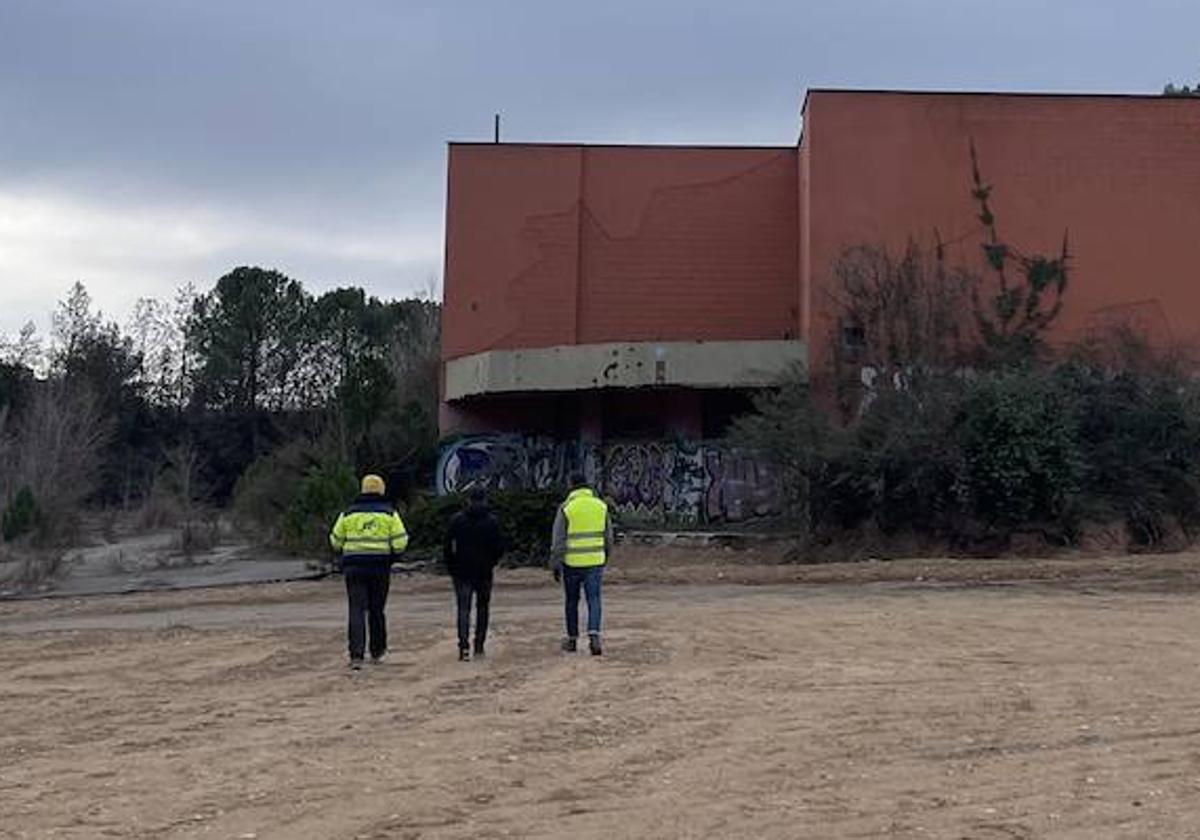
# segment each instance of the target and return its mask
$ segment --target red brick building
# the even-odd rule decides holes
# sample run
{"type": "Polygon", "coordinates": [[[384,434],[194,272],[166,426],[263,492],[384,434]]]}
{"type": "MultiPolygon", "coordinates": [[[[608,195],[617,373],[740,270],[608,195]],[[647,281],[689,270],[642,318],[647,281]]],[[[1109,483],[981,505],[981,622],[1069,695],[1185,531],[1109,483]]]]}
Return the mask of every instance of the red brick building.
{"type": "Polygon", "coordinates": [[[558,440],[707,439],[746,404],[747,396],[796,361],[817,370],[830,326],[824,287],[843,248],[861,243],[902,247],[909,238],[930,242],[934,229],[956,249],[952,260],[977,261],[982,239],[970,193],[970,142],[977,147],[1004,236],[1032,251],[1053,251],[1069,229],[1074,278],[1058,328],[1067,335],[1111,319],[1131,320],[1163,335],[1190,341],[1200,329],[1200,285],[1194,277],[1200,258],[1200,100],[1154,96],[975,94],[812,90],[805,100],[802,138],[795,147],[737,148],[454,143],[450,145],[446,232],[443,432],[539,435],[558,440]]]}
{"type": "Polygon", "coordinates": [[[727,387],[740,384],[676,370],[677,364],[710,365],[708,343],[715,353],[727,351],[730,342],[771,355],[767,381],[787,351],[799,348],[798,159],[794,148],[686,148],[487,144],[453,144],[450,149],[443,354],[447,364],[445,429],[514,429],[574,437],[637,433],[703,435],[705,408],[719,412],[727,387]],[[698,363],[680,358],[698,352],[698,363]]]}

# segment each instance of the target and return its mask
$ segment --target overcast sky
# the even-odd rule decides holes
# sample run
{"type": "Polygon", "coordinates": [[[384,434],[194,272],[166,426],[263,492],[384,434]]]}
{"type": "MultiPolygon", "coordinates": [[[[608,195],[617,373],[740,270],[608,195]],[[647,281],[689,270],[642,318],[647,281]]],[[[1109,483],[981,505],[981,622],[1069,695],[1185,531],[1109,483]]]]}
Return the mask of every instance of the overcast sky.
{"type": "Polygon", "coordinates": [[[0,0],[0,332],[12,332],[31,318],[44,330],[55,302],[76,279],[84,281],[107,316],[124,321],[138,296],[168,297],[184,281],[206,287],[236,264],[276,267],[316,290],[354,282],[383,297],[423,290],[441,266],[446,140],[490,139],[492,112],[504,112],[504,139],[779,144],[796,141],[802,92],[810,86],[1072,91],[1158,92],[1168,80],[1195,82],[1200,75],[1200,4],[1192,0],[832,0],[816,2],[646,0],[426,2],[405,0],[0,0]]]}

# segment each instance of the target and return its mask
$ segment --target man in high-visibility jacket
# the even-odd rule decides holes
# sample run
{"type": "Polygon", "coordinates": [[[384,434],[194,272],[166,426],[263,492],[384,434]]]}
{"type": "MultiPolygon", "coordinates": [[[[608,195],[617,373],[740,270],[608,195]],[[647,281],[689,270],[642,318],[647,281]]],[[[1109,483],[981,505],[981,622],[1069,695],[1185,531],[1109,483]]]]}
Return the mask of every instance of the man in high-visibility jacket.
{"type": "Polygon", "coordinates": [[[612,551],[613,533],[607,505],[588,485],[585,477],[579,473],[571,476],[571,491],[558,510],[554,524],[551,554],[555,581],[564,585],[566,636],[562,643],[563,650],[569,652],[577,651],[579,628],[579,601],[581,588],[586,598],[588,611],[587,624],[590,653],[597,656],[602,654],[601,634],[602,618],[602,581],[604,568],[612,551]]]}
{"type": "Polygon", "coordinates": [[[369,648],[372,662],[377,664],[384,661],[388,649],[385,607],[390,585],[392,561],[407,548],[408,537],[403,521],[393,506],[385,497],[386,488],[383,479],[376,475],[365,475],[361,482],[361,493],[349,509],[339,516],[330,533],[330,545],[340,553],[348,600],[348,634],[350,667],[356,671],[362,667],[369,632],[369,648]]]}

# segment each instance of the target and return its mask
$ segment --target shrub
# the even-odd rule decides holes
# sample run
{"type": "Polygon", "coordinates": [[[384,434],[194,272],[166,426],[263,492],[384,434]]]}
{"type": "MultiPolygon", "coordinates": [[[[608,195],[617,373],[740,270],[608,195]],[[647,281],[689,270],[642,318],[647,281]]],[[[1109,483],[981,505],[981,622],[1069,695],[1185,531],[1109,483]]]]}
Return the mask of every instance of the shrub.
{"type": "Polygon", "coordinates": [[[508,551],[508,563],[515,565],[543,565],[548,559],[554,521],[558,507],[562,500],[562,494],[554,491],[508,491],[494,494],[490,501],[502,527],[508,551]]]}
{"type": "MultiPolygon", "coordinates": [[[[501,526],[507,549],[504,564],[510,566],[543,565],[547,562],[554,519],[561,499],[561,493],[546,491],[497,491],[489,493],[489,503],[501,526]]],[[[465,498],[460,495],[445,496],[421,496],[402,514],[410,537],[410,552],[419,557],[440,558],[450,519],[465,506],[465,498]]]]}
{"type": "Polygon", "coordinates": [[[308,440],[297,440],[284,445],[254,462],[238,482],[234,495],[234,517],[242,528],[248,530],[255,541],[265,545],[275,545],[293,553],[326,551],[328,532],[337,515],[355,498],[358,484],[353,468],[340,459],[329,447],[308,440]]]}
{"type": "MultiPolygon", "coordinates": [[[[955,531],[961,523],[959,504],[952,490],[962,457],[955,430],[961,406],[961,387],[955,382],[928,382],[912,391],[884,391],[872,402],[850,432],[850,441],[841,459],[842,473],[833,473],[843,491],[849,489],[869,505],[870,517],[883,535],[907,532],[945,533],[955,531]]],[[[845,506],[845,491],[834,498],[845,506]]]]}
{"type": "Polygon", "coordinates": [[[1070,393],[1058,388],[1054,376],[1035,372],[985,374],[970,382],[964,402],[961,441],[963,464],[957,489],[971,515],[993,534],[1005,535],[1022,526],[1049,526],[1056,539],[1069,539],[1078,523],[1072,521],[1080,488],[1083,463],[1079,449],[1075,407],[1070,393]]]}
{"type": "Polygon", "coordinates": [[[330,527],[339,514],[355,497],[359,485],[351,466],[341,463],[315,465],[309,469],[284,511],[281,522],[281,536],[284,547],[291,551],[319,550],[327,546],[330,527]]]}
{"type": "Polygon", "coordinates": [[[19,555],[16,567],[6,582],[13,584],[19,589],[34,587],[56,577],[63,568],[65,556],[61,550],[49,548],[23,550],[19,555]]]}
{"type": "Polygon", "coordinates": [[[732,425],[726,439],[730,449],[744,452],[774,467],[779,478],[787,511],[802,520],[803,530],[807,530],[809,517],[803,514],[819,502],[810,492],[810,485],[821,482],[826,476],[830,453],[836,447],[838,439],[826,415],[813,399],[804,370],[797,366],[787,371],[776,388],[759,395],[754,401],[755,411],[736,419],[732,425]]]}
{"type": "Polygon", "coordinates": [[[1054,545],[1077,543],[1086,525],[1122,525],[1134,543],[1157,548],[1189,542],[1200,527],[1200,385],[1190,373],[1195,368],[1142,346],[1113,357],[1111,340],[1101,356],[1078,351],[1055,365],[1036,364],[923,379],[877,390],[847,427],[825,427],[819,435],[808,435],[813,409],[802,385],[784,383],[775,395],[759,402],[760,413],[737,423],[734,445],[753,446],[763,460],[805,465],[805,470],[781,471],[793,496],[807,498],[812,534],[819,543],[876,534],[885,540],[932,539],[962,550],[1005,551],[1016,532],[1035,532],[1054,545]]]}
{"type": "Polygon", "coordinates": [[[176,527],[182,518],[181,504],[176,495],[167,488],[162,476],[158,475],[152,483],[137,512],[136,521],[137,528],[143,531],[151,531],[176,527]]]}
{"type": "Polygon", "coordinates": [[[1058,375],[1059,387],[1072,393],[1078,404],[1079,432],[1088,517],[1098,521],[1123,520],[1133,542],[1147,546],[1160,545],[1174,529],[1189,537],[1200,523],[1200,390],[1189,377],[1164,365],[1153,371],[1115,370],[1074,363],[1063,366],[1058,375]]]}
{"type": "Polygon", "coordinates": [[[306,470],[318,461],[310,446],[301,440],[282,446],[253,462],[238,480],[233,492],[233,510],[235,519],[240,526],[250,530],[257,542],[270,543],[278,539],[279,524],[290,502],[293,490],[304,477],[306,470]]]}
{"type": "Polygon", "coordinates": [[[411,504],[401,511],[409,537],[408,551],[410,556],[434,559],[440,558],[444,539],[448,531],[450,519],[465,506],[465,497],[458,495],[437,496],[421,495],[415,498],[411,504]]]}
{"type": "Polygon", "coordinates": [[[39,516],[38,507],[32,491],[28,485],[23,485],[16,493],[5,509],[0,524],[0,531],[5,542],[11,542],[31,532],[37,527],[39,516]]]}

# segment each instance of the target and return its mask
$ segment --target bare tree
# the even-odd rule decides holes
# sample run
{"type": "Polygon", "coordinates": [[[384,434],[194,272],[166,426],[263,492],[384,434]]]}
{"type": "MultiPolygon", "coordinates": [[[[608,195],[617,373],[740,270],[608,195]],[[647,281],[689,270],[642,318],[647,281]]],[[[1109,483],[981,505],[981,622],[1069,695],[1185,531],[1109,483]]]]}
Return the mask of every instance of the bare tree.
{"type": "Polygon", "coordinates": [[[834,282],[828,299],[836,329],[830,337],[835,382],[843,412],[853,414],[859,402],[854,396],[863,388],[907,389],[932,377],[955,373],[970,362],[980,342],[971,313],[971,303],[978,279],[968,271],[947,267],[940,246],[932,256],[912,240],[898,257],[882,246],[862,245],[845,249],[834,268],[834,282]]]}
{"type": "Polygon", "coordinates": [[[0,334],[0,362],[34,370],[39,370],[43,365],[44,359],[41,338],[37,334],[36,325],[31,321],[24,324],[15,338],[10,339],[0,334]]]}
{"type": "Polygon", "coordinates": [[[171,301],[165,302],[152,298],[140,298],[136,303],[125,332],[130,338],[141,363],[139,377],[150,401],[158,405],[181,408],[186,405],[190,395],[190,376],[192,372],[192,349],[188,344],[188,327],[197,294],[193,285],[189,283],[179,288],[171,301]]]}
{"type": "Polygon", "coordinates": [[[433,296],[435,288],[431,286],[429,298],[421,298],[402,302],[405,307],[404,316],[398,324],[393,335],[389,356],[390,365],[401,394],[408,399],[427,400],[431,397],[435,406],[437,398],[437,381],[441,341],[441,306],[433,296]]]}
{"type": "Polygon", "coordinates": [[[16,486],[29,486],[46,518],[46,530],[41,536],[44,541],[59,542],[69,538],[77,525],[77,515],[87,497],[95,490],[100,477],[103,455],[111,433],[110,424],[94,395],[79,387],[72,387],[61,381],[50,381],[37,386],[29,403],[22,413],[11,441],[15,450],[11,457],[16,486]]]}
{"type": "Polygon", "coordinates": [[[200,457],[198,451],[190,439],[166,451],[167,470],[172,480],[172,490],[179,504],[180,522],[180,547],[186,558],[190,556],[199,543],[197,528],[197,503],[201,494],[199,476],[200,457]]]}

